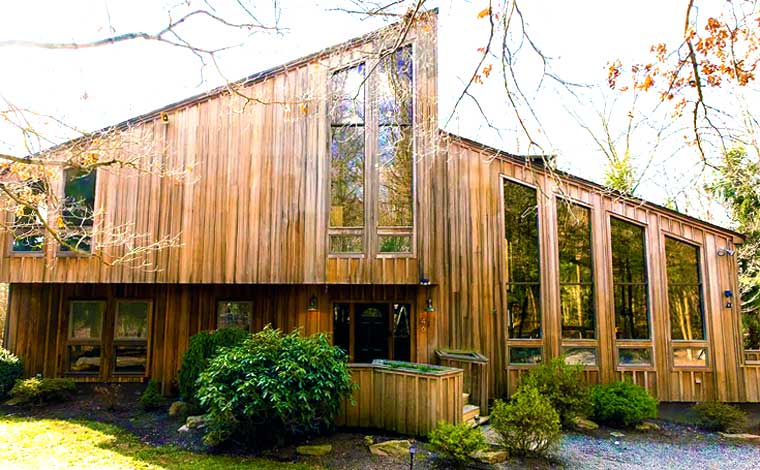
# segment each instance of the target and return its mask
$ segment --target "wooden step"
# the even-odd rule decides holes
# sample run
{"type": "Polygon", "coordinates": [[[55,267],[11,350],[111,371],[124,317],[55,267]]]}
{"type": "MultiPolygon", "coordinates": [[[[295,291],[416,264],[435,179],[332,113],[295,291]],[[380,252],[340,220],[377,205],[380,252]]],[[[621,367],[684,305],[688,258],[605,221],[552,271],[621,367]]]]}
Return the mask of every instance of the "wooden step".
{"type": "Polygon", "coordinates": [[[485,424],[489,422],[489,417],[487,416],[481,416],[476,420],[477,419],[473,417],[473,418],[464,422],[467,424],[471,427],[474,428],[485,424]]]}
{"type": "Polygon", "coordinates": [[[463,411],[463,421],[466,422],[470,420],[479,415],[480,411],[480,407],[476,405],[471,405],[469,404],[464,406],[463,411]]]}
{"type": "Polygon", "coordinates": [[[463,393],[463,402],[465,405],[469,404],[469,400],[470,394],[468,393],[463,393]]]}

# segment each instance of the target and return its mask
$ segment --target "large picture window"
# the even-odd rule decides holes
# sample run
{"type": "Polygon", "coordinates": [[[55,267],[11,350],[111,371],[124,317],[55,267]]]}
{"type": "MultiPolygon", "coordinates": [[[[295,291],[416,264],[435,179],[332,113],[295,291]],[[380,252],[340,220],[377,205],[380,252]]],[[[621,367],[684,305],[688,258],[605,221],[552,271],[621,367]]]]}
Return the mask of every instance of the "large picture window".
{"type": "Polygon", "coordinates": [[[64,171],[64,193],[62,213],[63,229],[62,239],[67,243],[60,246],[60,252],[90,252],[92,243],[92,230],[94,223],[96,176],[96,171],[85,171],[80,169],[70,168],[64,171]]]}
{"type": "Polygon", "coordinates": [[[594,339],[596,334],[595,318],[591,236],[591,224],[590,209],[567,201],[558,200],[557,209],[558,243],[562,333],[563,339],[594,339]]]}
{"type": "Polygon", "coordinates": [[[670,316],[671,334],[671,339],[675,341],[700,341],[705,339],[705,332],[703,314],[702,287],[701,276],[699,266],[700,262],[699,247],[681,241],[670,237],[665,237],[668,291],[668,303],[670,316]]]}
{"type": "Polygon", "coordinates": [[[103,331],[104,318],[106,307],[106,303],[102,301],[72,301],[70,304],[67,353],[68,357],[68,371],[72,373],[98,375],[101,370],[101,366],[103,331]]]}
{"type": "Polygon", "coordinates": [[[540,272],[537,196],[536,189],[508,180],[504,180],[503,189],[505,236],[507,308],[510,338],[522,339],[541,338],[540,272]]]}
{"type": "Polygon", "coordinates": [[[650,336],[648,301],[648,282],[646,258],[645,231],[643,227],[615,218],[610,219],[612,259],[613,289],[616,339],[621,340],[648,340],[650,336]]]}
{"type": "Polygon", "coordinates": [[[385,55],[378,62],[362,63],[334,72],[330,78],[331,103],[329,109],[331,128],[329,156],[330,166],[329,252],[333,254],[363,254],[370,250],[374,253],[411,253],[413,249],[413,88],[413,66],[411,45],[385,55]]]}

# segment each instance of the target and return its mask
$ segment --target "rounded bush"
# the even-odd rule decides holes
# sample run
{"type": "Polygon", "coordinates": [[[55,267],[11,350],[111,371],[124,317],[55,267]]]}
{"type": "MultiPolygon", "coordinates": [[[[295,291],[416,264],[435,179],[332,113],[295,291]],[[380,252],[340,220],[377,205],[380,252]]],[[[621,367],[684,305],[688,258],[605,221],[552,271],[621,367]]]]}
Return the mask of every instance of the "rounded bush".
{"type": "Polygon", "coordinates": [[[33,403],[40,404],[67,400],[76,390],[75,382],[70,378],[40,378],[34,377],[27,379],[20,379],[16,381],[10,393],[12,400],[16,403],[33,403]]]}
{"type": "Polygon", "coordinates": [[[190,338],[188,348],[183,357],[182,364],[178,376],[178,382],[180,394],[184,401],[199,406],[196,398],[197,386],[197,381],[200,374],[208,365],[209,360],[214,357],[219,348],[231,346],[241,343],[249,335],[247,331],[237,327],[226,327],[212,332],[202,331],[190,338]]]}
{"type": "Polygon", "coordinates": [[[570,426],[574,418],[588,416],[592,408],[589,388],[585,382],[582,365],[566,365],[564,357],[558,357],[547,363],[534,368],[523,378],[521,385],[536,388],[540,394],[547,398],[560,416],[561,423],[565,426],[570,426]]]}
{"type": "Polygon", "coordinates": [[[442,421],[429,435],[430,444],[439,452],[445,456],[450,462],[456,465],[460,465],[468,460],[471,455],[476,452],[487,449],[488,447],[485,437],[479,429],[470,427],[467,423],[451,424],[442,421]]]}
{"type": "Polygon", "coordinates": [[[324,333],[306,337],[296,331],[286,335],[268,326],[264,330],[251,336],[238,345],[220,349],[199,378],[197,396],[202,407],[207,410],[208,428],[203,440],[210,445],[217,445],[233,440],[248,446],[263,447],[274,443],[281,444],[290,439],[317,434],[332,427],[342,400],[350,395],[353,389],[347,356],[341,348],[332,346],[324,333]]]}
{"type": "Polygon", "coordinates": [[[746,429],[748,422],[746,413],[737,407],[727,404],[714,401],[695,404],[690,410],[694,416],[695,422],[699,428],[708,431],[733,432],[731,433],[741,432],[746,429]]]}
{"type": "Polygon", "coordinates": [[[160,407],[163,403],[163,396],[161,395],[159,382],[151,379],[143,392],[140,396],[139,401],[143,409],[148,410],[154,410],[160,407]]]}
{"type": "Polygon", "coordinates": [[[503,444],[512,455],[545,454],[558,444],[561,436],[561,428],[559,415],[547,397],[542,396],[534,386],[521,386],[508,403],[500,400],[495,401],[490,416],[491,425],[501,439],[503,444]]]}
{"type": "Polygon", "coordinates": [[[644,387],[627,382],[614,382],[616,383],[597,385],[592,390],[592,396],[594,415],[596,421],[613,426],[619,426],[630,427],[640,423],[644,420],[657,417],[658,401],[649,395],[644,387]]]}
{"type": "Polygon", "coordinates": [[[0,348],[0,398],[4,398],[10,391],[18,379],[22,378],[24,373],[22,360],[4,348],[0,348]]]}

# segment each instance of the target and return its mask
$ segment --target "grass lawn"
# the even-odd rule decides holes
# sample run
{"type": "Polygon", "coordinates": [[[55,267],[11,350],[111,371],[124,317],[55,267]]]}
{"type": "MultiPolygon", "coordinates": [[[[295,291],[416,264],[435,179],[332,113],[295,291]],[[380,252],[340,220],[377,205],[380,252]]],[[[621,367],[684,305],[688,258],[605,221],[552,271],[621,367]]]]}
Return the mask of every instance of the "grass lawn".
{"type": "Polygon", "coordinates": [[[192,453],[169,446],[152,446],[142,443],[133,435],[115,426],[96,422],[8,417],[0,417],[0,468],[25,469],[100,469],[104,470],[119,469],[224,469],[305,470],[311,468],[305,465],[280,463],[259,459],[192,453]]]}

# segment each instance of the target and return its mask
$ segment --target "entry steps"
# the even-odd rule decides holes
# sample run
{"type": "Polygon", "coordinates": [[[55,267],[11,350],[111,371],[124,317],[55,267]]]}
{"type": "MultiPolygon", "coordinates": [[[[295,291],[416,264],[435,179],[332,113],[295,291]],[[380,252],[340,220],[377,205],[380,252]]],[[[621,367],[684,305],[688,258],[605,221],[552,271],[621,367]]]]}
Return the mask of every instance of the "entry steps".
{"type": "Polygon", "coordinates": [[[463,419],[462,421],[468,424],[472,427],[476,427],[484,424],[488,422],[488,416],[480,416],[480,407],[476,405],[469,404],[469,393],[463,393],[463,401],[465,404],[463,408],[463,419]]]}

